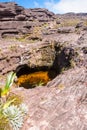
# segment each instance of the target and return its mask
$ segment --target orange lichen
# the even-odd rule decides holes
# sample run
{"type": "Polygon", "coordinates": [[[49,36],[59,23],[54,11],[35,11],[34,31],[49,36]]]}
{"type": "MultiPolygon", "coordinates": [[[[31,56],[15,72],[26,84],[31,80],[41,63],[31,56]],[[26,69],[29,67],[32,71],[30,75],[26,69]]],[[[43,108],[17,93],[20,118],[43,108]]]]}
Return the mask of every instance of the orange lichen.
{"type": "Polygon", "coordinates": [[[44,71],[41,71],[37,72],[31,73],[27,75],[23,75],[18,78],[18,85],[21,86],[25,87],[26,88],[38,86],[41,84],[45,85],[47,82],[51,80],[49,76],[48,71],[42,72],[44,71]]]}

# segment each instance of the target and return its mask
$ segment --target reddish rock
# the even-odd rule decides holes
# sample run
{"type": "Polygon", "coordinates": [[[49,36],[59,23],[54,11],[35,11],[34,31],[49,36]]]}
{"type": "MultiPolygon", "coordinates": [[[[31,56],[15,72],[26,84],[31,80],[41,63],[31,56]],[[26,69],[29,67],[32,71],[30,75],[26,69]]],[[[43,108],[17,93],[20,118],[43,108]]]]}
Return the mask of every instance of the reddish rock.
{"type": "Polygon", "coordinates": [[[29,111],[27,115],[23,126],[21,130],[87,130],[87,91],[86,93],[87,87],[87,32],[86,25],[84,25],[86,21],[87,14],[79,14],[69,13],[61,15],[60,14],[56,15],[54,13],[50,12],[46,9],[34,8],[36,9],[25,9],[19,6],[15,3],[11,2],[12,3],[0,3],[0,85],[3,86],[5,82],[5,74],[11,71],[15,71],[18,77],[23,74],[39,71],[41,70],[50,72],[50,71],[55,73],[54,79],[48,82],[46,86],[38,86],[32,89],[24,89],[23,86],[19,88],[15,88],[10,91],[20,95],[21,94],[24,98],[25,103],[28,105],[29,111]],[[67,21],[71,21],[67,25],[67,21]],[[83,24],[80,26],[81,21],[83,24]],[[74,19],[74,22],[71,20],[74,19]]]}
{"type": "Polygon", "coordinates": [[[77,68],[69,70],[60,75],[55,79],[49,83],[49,88],[48,85],[43,87],[39,87],[32,89],[27,90],[23,88],[15,89],[14,92],[20,94],[24,95],[25,103],[28,105],[29,111],[26,118],[24,125],[22,128],[22,130],[32,130],[30,129],[39,130],[45,130],[43,129],[49,130],[53,129],[54,130],[66,130],[64,129],[71,130],[76,130],[87,129],[87,95],[86,91],[87,87],[86,83],[87,79],[87,73],[85,68],[81,67],[82,68],[77,68]]]}
{"type": "Polygon", "coordinates": [[[0,22],[1,20],[0,25],[0,35],[2,38],[7,36],[12,37],[16,37],[20,35],[20,36],[26,34],[28,34],[30,30],[31,29],[27,27],[32,27],[36,25],[39,22],[45,23],[46,22],[53,21],[55,17],[55,14],[51,12],[50,12],[46,9],[37,8],[35,9],[25,9],[22,7],[17,5],[16,3],[12,2],[6,2],[4,3],[0,3],[0,22]],[[9,35],[12,33],[14,35],[9,35]],[[16,31],[17,29],[17,33],[15,33],[16,31]],[[2,35],[6,34],[5,35],[5,36],[2,35]],[[32,23],[33,21],[33,25],[32,23]],[[14,29],[14,33],[13,31],[14,29]]]}

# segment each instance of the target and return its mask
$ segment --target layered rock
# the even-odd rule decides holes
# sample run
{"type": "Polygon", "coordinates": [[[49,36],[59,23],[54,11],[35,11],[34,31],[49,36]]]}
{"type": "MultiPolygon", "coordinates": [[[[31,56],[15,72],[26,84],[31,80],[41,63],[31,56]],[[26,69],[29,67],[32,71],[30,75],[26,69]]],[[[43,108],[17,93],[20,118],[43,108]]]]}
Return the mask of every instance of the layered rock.
{"type": "Polygon", "coordinates": [[[34,9],[25,9],[22,7],[17,5],[16,3],[12,2],[8,3],[10,2],[5,2],[7,3],[0,3],[0,37],[4,38],[5,37],[9,36],[10,37],[20,37],[18,36],[30,33],[30,28],[32,28],[36,25],[38,24],[39,27],[40,23],[38,22],[40,22],[44,23],[49,21],[53,21],[53,20],[55,17],[55,15],[47,10],[48,9],[42,9],[38,8],[34,9]]]}
{"type": "MultiPolygon", "coordinates": [[[[56,15],[49,11],[45,9],[35,8],[37,9],[25,9],[12,2],[13,3],[0,3],[1,10],[0,12],[1,16],[0,21],[0,30],[1,36],[3,40],[1,38],[0,45],[1,48],[0,53],[0,63],[1,61],[0,67],[1,65],[0,70],[1,74],[4,74],[10,71],[15,70],[16,70],[17,67],[27,65],[30,69],[35,68],[36,70],[40,69],[41,70],[42,68],[49,69],[57,70],[58,74],[61,70],[68,68],[72,63],[72,67],[74,65],[82,66],[80,65],[86,66],[87,58],[86,60],[87,55],[86,42],[86,38],[87,32],[85,28],[84,30],[84,25],[86,21],[84,19],[80,27],[81,19],[80,14],[78,19],[77,15],[73,15],[77,17],[75,17],[74,21],[72,21],[72,15],[68,14],[64,15],[64,16],[58,15],[59,19],[59,21],[56,15]],[[11,36],[17,37],[15,39],[10,40],[9,37],[11,38],[11,36]],[[68,15],[71,15],[70,20],[68,15]],[[21,36],[23,37],[19,38],[17,38],[21,36]],[[4,39],[7,37],[9,39],[4,39]],[[67,15],[66,19],[65,18],[67,15]]],[[[19,74],[19,69],[21,72],[21,67],[20,70],[18,67],[17,71],[19,74]]]]}
{"type": "Polygon", "coordinates": [[[73,49],[66,46],[63,47],[60,43],[56,42],[52,42],[48,41],[48,42],[35,43],[31,45],[32,44],[20,45],[20,43],[12,44],[14,45],[9,45],[7,49],[5,47],[5,51],[2,51],[1,49],[0,58],[0,62],[1,62],[0,66],[1,70],[0,70],[2,74],[4,74],[10,71],[15,70],[18,66],[17,72],[19,73],[21,72],[21,66],[25,68],[26,69],[25,65],[26,65],[31,69],[37,68],[35,69],[37,70],[48,69],[52,69],[56,71],[56,72],[61,70],[63,68],[69,67],[71,59],[75,60],[74,59],[75,55],[76,55],[73,49]],[[20,67],[18,67],[19,65],[20,67]]]}
{"type": "Polygon", "coordinates": [[[0,3],[0,51],[0,85],[4,86],[3,85],[3,81],[6,74],[11,71],[15,71],[18,77],[21,75],[33,72],[41,71],[45,71],[47,77],[47,73],[50,70],[54,70],[51,72],[55,72],[56,76],[52,81],[49,81],[46,86],[37,87],[32,89],[28,89],[20,88],[15,88],[12,90],[12,94],[15,93],[21,95],[24,99],[25,103],[28,105],[29,109],[23,128],[20,129],[25,130],[32,130],[30,129],[39,130],[69,130],[87,130],[87,91],[86,93],[87,87],[87,29],[86,24],[87,26],[86,20],[87,14],[78,14],[70,13],[62,15],[55,15],[47,10],[38,8],[36,9],[25,9],[19,6],[15,3],[0,3]],[[16,37],[12,40],[11,37],[16,37]]]}
{"type": "Polygon", "coordinates": [[[32,69],[37,70],[52,69],[59,73],[60,72],[65,69],[69,68],[71,66],[73,67],[77,65],[78,67],[83,66],[87,67],[87,53],[86,42],[86,38],[84,39],[85,38],[87,33],[86,33],[79,36],[76,34],[65,36],[65,34],[62,34],[62,38],[59,34],[54,37],[55,41],[48,37],[49,38],[48,41],[42,41],[29,44],[30,43],[23,43],[15,41],[9,41],[1,40],[0,48],[1,46],[0,55],[0,70],[1,74],[4,74],[8,72],[13,70],[17,70],[18,73],[22,72],[21,69],[21,67],[25,69],[26,70],[25,64],[26,65],[30,68],[29,71],[32,69]],[[65,41],[64,38],[64,37],[66,37],[65,41]],[[58,36],[58,35],[59,35],[59,39],[58,36]],[[3,42],[3,47],[2,45],[3,42]],[[74,37],[74,41],[73,39],[74,37]],[[72,38],[71,37],[72,35],[72,38]],[[72,43],[71,41],[72,40],[72,43]]]}

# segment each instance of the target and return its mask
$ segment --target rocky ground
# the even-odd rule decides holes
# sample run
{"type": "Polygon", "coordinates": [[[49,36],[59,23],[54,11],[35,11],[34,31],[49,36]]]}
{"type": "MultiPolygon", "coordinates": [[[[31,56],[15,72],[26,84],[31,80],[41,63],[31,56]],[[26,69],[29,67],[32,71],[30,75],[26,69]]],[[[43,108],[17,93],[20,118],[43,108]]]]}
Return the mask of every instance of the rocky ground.
{"type": "Polygon", "coordinates": [[[26,119],[22,130],[79,130],[87,130],[87,91],[86,93],[87,87],[87,14],[79,14],[69,13],[61,15],[57,14],[57,15],[45,9],[39,9],[41,8],[33,9],[25,9],[21,7],[14,3],[0,3],[0,76],[1,86],[3,86],[5,80],[6,74],[11,71],[15,71],[18,77],[24,74],[33,72],[42,71],[51,71],[55,72],[56,76],[55,78],[48,82],[46,86],[36,87],[32,89],[26,89],[22,87],[18,88],[14,88],[13,92],[24,95],[24,99],[27,104],[29,108],[29,112],[26,119]]]}

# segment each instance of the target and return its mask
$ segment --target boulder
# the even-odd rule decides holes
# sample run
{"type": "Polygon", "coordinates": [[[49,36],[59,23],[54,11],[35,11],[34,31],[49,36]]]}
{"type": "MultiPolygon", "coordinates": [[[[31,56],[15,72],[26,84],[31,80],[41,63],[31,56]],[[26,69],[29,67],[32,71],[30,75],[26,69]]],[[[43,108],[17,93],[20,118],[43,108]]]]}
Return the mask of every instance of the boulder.
{"type": "Polygon", "coordinates": [[[73,27],[61,27],[59,28],[58,29],[58,33],[71,33],[75,32],[75,28],[73,27]]]}

